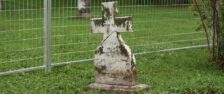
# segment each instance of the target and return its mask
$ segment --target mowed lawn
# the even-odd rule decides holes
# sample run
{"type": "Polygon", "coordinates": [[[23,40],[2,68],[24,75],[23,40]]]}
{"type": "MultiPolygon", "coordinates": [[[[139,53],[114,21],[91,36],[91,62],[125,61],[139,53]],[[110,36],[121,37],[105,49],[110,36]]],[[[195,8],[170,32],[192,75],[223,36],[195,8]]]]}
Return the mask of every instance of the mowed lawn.
{"type": "MultiPolygon", "coordinates": [[[[194,49],[175,52],[157,53],[141,55],[137,55],[138,69],[138,74],[139,82],[152,85],[152,89],[148,92],[139,92],[139,94],[147,93],[156,94],[161,94],[180,93],[193,91],[197,92],[216,91],[223,91],[224,82],[223,77],[223,72],[221,71],[215,66],[207,62],[207,53],[206,49],[194,49]]],[[[193,13],[189,7],[176,7],[154,6],[146,5],[144,6],[134,5],[119,7],[119,16],[132,16],[134,32],[130,33],[122,33],[124,39],[131,47],[134,53],[141,53],[161,50],[166,49],[206,44],[205,37],[203,31],[194,31],[200,23],[199,18],[193,15],[193,13]]],[[[12,2],[8,2],[9,9],[0,13],[0,72],[43,65],[43,43],[44,38],[43,33],[43,12],[42,8],[38,7],[23,6],[22,8],[17,8],[12,2]]],[[[73,65],[69,65],[61,67],[53,68],[52,72],[46,73],[43,71],[38,71],[1,77],[0,82],[0,93],[4,93],[9,94],[13,93],[17,94],[24,93],[31,94],[29,93],[62,94],[90,94],[109,93],[88,89],[88,84],[94,81],[94,67],[92,62],[86,63],[78,63],[73,65]]],[[[58,6],[60,7],[53,7],[52,12],[52,63],[57,63],[89,59],[92,59],[94,55],[94,51],[102,39],[102,34],[91,34],[90,19],[75,19],[77,9],[74,7],[58,6]]],[[[101,17],[101,7],[92,7],[92,14],[96,17],[101,17]]]]}
{"type": "MultiPolygon", "coordinates": [[[[138,56],[137,57],[138,81],[152,86],[151,90],[142,92],[136,92],[132,94],[224,94],[224,75],[222,71],[216,66],[207,62],[207,51],[204,49],[192,49],[190,50],[185,50],[173,52],[169,52],[156,54],[150,54],[138,56]],[[196,93],[200,91],[202,93],[196,93]],[[205,93],[210,92],[212,93],[205,93]]],[[[81,63],[55,68],[50,72],[46,73],[43,71],[38,71],[1,77],[0,82],[0,93],[3,94],[118,94],[115,92],[110,92],[94,90],[89,89],[88,85],[93,82],[95,78],[94,73],[94,67],[92,62],[88,63],[81,63]]]]}

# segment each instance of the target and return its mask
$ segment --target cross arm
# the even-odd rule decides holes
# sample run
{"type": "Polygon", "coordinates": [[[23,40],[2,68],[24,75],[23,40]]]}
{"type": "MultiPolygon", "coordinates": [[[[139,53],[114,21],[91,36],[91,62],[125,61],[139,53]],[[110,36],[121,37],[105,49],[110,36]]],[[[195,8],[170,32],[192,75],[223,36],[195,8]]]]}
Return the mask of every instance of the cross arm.
{"type": "MultiPolygon", "coordinates": [[[[132,29],[132,17],[128,16],[124,17],[116,17],[115,20],[115,25],[114,25],[118,33],[119,32],[130,32],[134,31],[132,29]]],[[[102,18],[93,18],[95,19],[91,19],[91,28],[93,33],[102,33],[106,32],[107,28],[104,24],[104,22],[102,18]]]]}

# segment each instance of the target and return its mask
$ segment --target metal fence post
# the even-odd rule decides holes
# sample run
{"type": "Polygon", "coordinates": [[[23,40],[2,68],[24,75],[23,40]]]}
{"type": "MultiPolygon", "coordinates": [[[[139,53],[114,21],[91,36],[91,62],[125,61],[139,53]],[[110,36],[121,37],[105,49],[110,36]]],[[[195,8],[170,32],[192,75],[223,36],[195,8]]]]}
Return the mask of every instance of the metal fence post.
{"type": "Polygon", "coordinates": [[[51,2],[52,4],[51,0],[44,0],[44,63],[46,67],[46,70],[49,71],[50,71],[51,67],[51,33],[52,29],[51,18],[51,2]]]}

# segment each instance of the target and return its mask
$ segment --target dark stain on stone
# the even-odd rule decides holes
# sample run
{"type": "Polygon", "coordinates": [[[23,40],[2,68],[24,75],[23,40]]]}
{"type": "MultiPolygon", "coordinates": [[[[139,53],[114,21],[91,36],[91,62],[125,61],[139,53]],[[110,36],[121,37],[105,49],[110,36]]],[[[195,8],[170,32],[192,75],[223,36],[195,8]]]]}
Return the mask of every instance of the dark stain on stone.
{"type": "Polygon", "coordinates": [[[110,13],[110,9],[106,7],[103,6],[103,10],[104,9],[102,13],[103,17],[103,21],[108,20],[110,17],[111,16],[113,15],[110,13]]]}
{"type": "Polygon", "coordinates": [[[131,81],[132,78],[130,74],[128,75],[127,73],[123,78],[123,80],[130,81],[131,81]]]}
{"type": "Polygon", "coordinates": [[[108,89],[111,90],[112,90],[116,87],[112,86],[108,89]]]}
{"type": "Polygon", "coordinates": [[[96,67],[95,66],[96,71],[100,74],[106,74],[102,72],[102,71],[107,69],[108,68],[104,65],[103,64],[100,68],[96,67]]]}
{"type": "Polygon", "coordinates": [[[130,21],[128,21],[126,29],[128,31],[130,31],[130,21]]]}
{"type": "Polygon", "coordinates": [[[98,48],[95,52],[95,54],[100,54],[100,55],[104,53],[103,51],[103,47],[102,46],[98,48]]]}
{"type": "Polygon", "coordinates": [[[124,55],[128,57],[129,55],[127,50],[123,44],[122,43],[122,42],[119,37],[120,35],[119,31],[118,33],[117,31],[117,38],[119,42],[120,43],[121,43],[119,47],[120,50],[122,55],[124,55]]]}
{"type": "Polygon", "coordinates": [[[129,56],[128,52],[124,46],[125,45],[121,45],[119,46],[121,53],[122,54],[128,57],[129,56]]]}
{"type": "Polygon", "coordinates": [[[104,26],[104,20],[100,19],[96,19],[95,21],[94,19],[94,24],[97,26],[104,26]]]}
{"type": "Polygon", "coordinates": [[[115,22],[115,24],[119,26],[122,25],[124,26],[126,21],[131,21],[133,19],[131,17],[123,18],[116,17],[115,22]]]}
{"type": "MultiPolygon", "coordinates": [[[[121,59],[121,61],[129,62],[128,61],[128,59],[121,59]]],[[[126,65],[127,65],[127,64],[126,63],[126,65]]]]}
{"type": "Polygon", "coordinates": [[[110,77],[115,78],[117,78],[118,74],[113,74],[115,73],[111,74],[110,73],[110,77]]]}
{"type": "Polygon", "coordinates": [[[132,80],[132,81],[136,81],[137,79],[137,73],[135,69],[133,69],[132,72],[132,78],[131,76],[132,80]]]}
{"type": "MultiPolygon", "coordinates": [[[[108,76],[115,79],[120,79],[126,82],[128,83],[122,83],[124,84],[121,83],[117,85],[135,85],[136,83],[136,73],[135,75],[136,72],[135,71],[127,70],[122,72],[120,71],[119,71],[115,73],[110,73],[108,76]],[[126,72],[129,71],[131,72],[126,72]],[[121,77],[123,78],[120,78],[121,77]]],[[[115,81],[114,83],[116,83],[115,81]]]]}
{"type": "Polygon", "coordinates": [[[135,85],[136,83],[136,77],[134,73],[134,72],[130,73],[129,73],[124,76],[123,75],[123,80],[128,81],[129,85],[135,85]]]}
{"type": "Polygon", "coordinates": [[[131,66],[132,71],[135,67],[136,66],[134,61],[133,58],[134,60],[133,56],[132,54],[131,66]]]}
{"type": "Polygon", "coordinates": [[[117,18],[119,17],[115,18],[115,23],[117,26],[126,27],[126,30],[129,31],[131,30],[129,28],[131,27],[129,25],[132,20],[132,18],[131,17],[123,18],[117,18]],[[126,24],[126,22],[127,22],[127,23],[126,24]]]}

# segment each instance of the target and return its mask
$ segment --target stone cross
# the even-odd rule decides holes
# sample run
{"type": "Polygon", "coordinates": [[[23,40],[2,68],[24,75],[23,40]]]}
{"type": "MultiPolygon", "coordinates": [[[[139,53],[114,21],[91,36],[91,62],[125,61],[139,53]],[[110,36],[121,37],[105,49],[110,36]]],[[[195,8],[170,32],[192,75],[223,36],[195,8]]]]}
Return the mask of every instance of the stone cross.
{"type": "Polygon", "coordinates": [[[76,18],[90,18],[91,17],[91,13],[90,9],[91,5],[91,0],[78,0],[78,12],[77,16],[79,16],[76,18]]]}
{"type": "Polygon", "coordinates": [[[103,33],[104,35],[103,40],[97,49],[95,53],[94,64],[95,64],[96,74],[96,82],[90,85],[91,88],[97,89],[108,90],[127,91],[131,91],[147,89],[148,87],[147,85],[139,84],[136,81],[136,62],[135,57],[131,51],[130,47],[124,42],[121,36],[120,32],[132,32],[132,18],[130,17],[115,17],[118,13],[117,2],[106,2],[102,3],[102,8],[103,14],[102,18],[95,18],[91,20],[92,32],[95,33],[103,33]]]}

